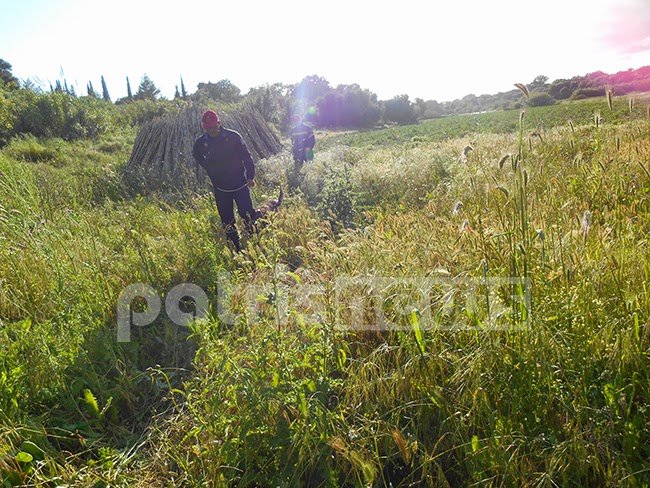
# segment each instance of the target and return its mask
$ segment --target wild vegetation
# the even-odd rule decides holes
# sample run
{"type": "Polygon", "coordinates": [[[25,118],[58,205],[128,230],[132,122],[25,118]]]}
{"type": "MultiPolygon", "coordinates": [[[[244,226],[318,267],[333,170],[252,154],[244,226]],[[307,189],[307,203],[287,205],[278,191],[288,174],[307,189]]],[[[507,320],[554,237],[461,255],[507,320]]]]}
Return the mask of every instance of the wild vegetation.
{"type": "MultiPolygon", "coordinates": [[[[180,112],[186,101],[142,100],[116,104],[90,97],[78,98],[55,90],[52,94],[3,93],[4,145],[0,151],[0,478],[5,486],[647,486],[650,482],[650,352],[650,260],[650,121],[647,98],[614,96],[514,111],[451,117],[408,126],[344,134],[320,133],[314,161],[296,175],[289,152],[258,162],[257,202],[287,188],[286,204],[237,256],[228,248],[209,192],[137,194],[122,170],[131,153],[139,124],[161,114],[180,112]],[[161,310],[147,325],[130,327],[130,342],[117,342],[118,305],[125,289],[136,282],[148,285],[161,300],[161,310]],[[208,314],[187,327],[177,325],[162,304],[180,284],[196,284],[208,297],[208,314]],[[61,123],[40,125],[36,118],[45,113],[61,123]]],[[[178,308],[191,313],[199,306],[181,295],[178,308]]],[[[153,302],[131,301],[133,312],[143,314],[153,302]]]]}

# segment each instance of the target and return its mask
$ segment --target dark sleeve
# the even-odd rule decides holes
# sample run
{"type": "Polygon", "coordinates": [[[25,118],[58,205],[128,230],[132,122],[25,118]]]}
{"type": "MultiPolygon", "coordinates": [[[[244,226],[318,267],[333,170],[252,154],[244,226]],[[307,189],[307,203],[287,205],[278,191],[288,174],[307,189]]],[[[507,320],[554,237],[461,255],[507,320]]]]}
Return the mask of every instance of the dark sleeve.
{"type": "Polygon", "coordinates": [[[253,160],[244,140],[240,134],[240,156],[246,170],[246,179],[254,179],[255,173],[255,169],[253,160]]]}
{"type": "Polygon", "coordinates": [[[193,147],[193,152],[192,150],[193,157],[196,163],[202,166],[203,166],[203,155],[200,150],[200,138],[196,140],[195,141],[193,147]]]}

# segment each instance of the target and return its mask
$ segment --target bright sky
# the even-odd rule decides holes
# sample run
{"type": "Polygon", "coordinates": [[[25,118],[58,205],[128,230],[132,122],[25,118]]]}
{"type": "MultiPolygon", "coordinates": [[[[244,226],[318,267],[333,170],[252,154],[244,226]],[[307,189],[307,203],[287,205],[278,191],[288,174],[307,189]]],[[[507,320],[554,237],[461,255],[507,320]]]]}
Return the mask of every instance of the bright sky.
{"type": "Polygon", "coordinates": [[[245,93],[249,88],[279,82],[293,85],[309,75],[320,75],[333,85],[355,83],[376,93],[382,101],[404,93],[413,99],[448,101],[473,93],[477,95],[510,90],[515,82],[528,83],[541,73],[553,81],[599,70],[610,73],[650,64],[650,0],[546,0],[542,2],[519,0],[403,0],[384,2],[357,0],[302,1],[296,0],[237,0],[164,2],[148,0],[0,0],[0,57],[12,64],[15,77],[40,81],[46,87],[63,78],[80,94],[86,94],[87,83],[91,80],[96,91],[101,91],[100,77],[104,75],[112,100],[125,96],[127,75],[134,93],[143,75],[147,74],[161,90],[162,95],[171,99],[182,75],[187,92],[194,92],[198,83],[228,79],[245,93]]]}

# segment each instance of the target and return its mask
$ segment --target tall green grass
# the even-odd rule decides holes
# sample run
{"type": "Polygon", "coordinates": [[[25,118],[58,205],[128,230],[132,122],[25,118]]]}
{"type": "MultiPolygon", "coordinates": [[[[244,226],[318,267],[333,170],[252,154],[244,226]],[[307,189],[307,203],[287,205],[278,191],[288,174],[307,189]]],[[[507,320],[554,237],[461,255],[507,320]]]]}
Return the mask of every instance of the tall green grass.
{"type": "MultiPolygon", "coordinates": [[[[323,148],[295,182],[285,206],[241,254],[233,256],[227,248],[210,195],[194,195],[182,200],[124,193],[119,179],[120,138],[82,149],[97,164],[81,167],[73,156],[60,165],[18,157],[21,141],[0,156],[0,472],[5,485],[157,486],[646,486],[650,480],[648,415],[650,275],[647,237],[650,230],[650,120],[611,112],[602,99],[599,119],[579,118],[579,103],[570,123],[545,121],[545,112],[527,112],[510,131],[496,133],[479,124],[461,134],[420,133],[415,141],[409,130],[426,131],[427,124],[404,130],[397,143],[367,145],[365,137],[384,137],[385,132],[355,136],[323,148]],[[176,326],[163,314],[151,326],[133,329],[131,344],[116,343],[116,300],[125,285],[146,282],[163,296],[177,283],[196,283],[207,292],[212,304],[210,317],[187,329],[176,326]],[[518,285],[493,285],[510,276],[529,279],[530,309],[522,310],[518,285]],[[229,320],[219,313],[225,275],[228,279],[229,320]],[[356,315],[349,305],[361,297],[361,309],[356,315]],[[400,327],[382,328],[383,320],[400,327]]],[[[293,175],[289,155],[260,163],[258,200],[272,194],[293,175]]],[[[64,143],[54,158],[80,147],[64,143]]]]}

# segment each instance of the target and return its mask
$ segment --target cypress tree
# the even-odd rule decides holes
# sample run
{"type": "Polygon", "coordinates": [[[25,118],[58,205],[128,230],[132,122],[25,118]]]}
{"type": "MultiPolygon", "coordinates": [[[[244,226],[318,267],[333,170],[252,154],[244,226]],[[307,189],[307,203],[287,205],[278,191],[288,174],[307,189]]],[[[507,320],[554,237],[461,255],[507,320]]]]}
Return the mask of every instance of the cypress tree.
{"type": "Polygon", "coordinates": [[[186,90],[184,84],[182,76],[181,77],[181,95],[182,99],[186,99],[188,95],[186,90]]]}
{"type": "Polygon", "coordinates": [[[92,81],[89,81],[87,85],[87,92],[88,96],[93,97],[97,97],[96,93],[92,84],[92,81]]]}
{"type": "Polygon", "coordinates": [[[175,85],[175,93],[174,98],[177,99],[181,97],[178,87],[178,85],[175,85]]]}
{"type": "Polygon", "coordinates": [[[133,97],[129,80],[128,76],[126,77],[127,85],[127,97],[130,101],[133,97]]]}
{"type": "Polygon", "coordinates": [[[102,74],[101,78],[102,90],[102,96],[104,100],[110,102],[111,100],[107,87],[107,86],[104,78],[102,74]]]}

